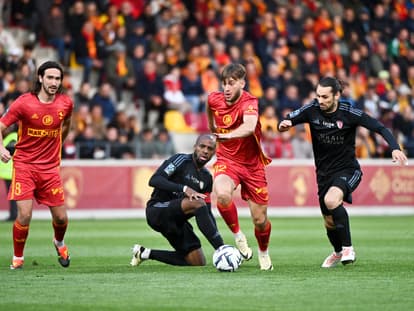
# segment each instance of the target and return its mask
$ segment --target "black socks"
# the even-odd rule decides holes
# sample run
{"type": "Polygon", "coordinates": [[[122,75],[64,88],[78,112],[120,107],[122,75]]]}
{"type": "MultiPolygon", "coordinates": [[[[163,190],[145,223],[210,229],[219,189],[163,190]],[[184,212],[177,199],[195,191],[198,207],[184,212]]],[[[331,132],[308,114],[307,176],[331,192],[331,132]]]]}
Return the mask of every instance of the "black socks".
{"type": "MultiPolygon", "coordinates": [[[[342,246],[348,247],[347,246],[352,246],[351,239],[350,229],[349,222],[349,217],[346,210],[342,204],[337,207],[331,211],[333,218],[334,223],[336,227],[336,231],[341,242],[342,246]]],[[[335,249],[336,251],[336,245],[334,245],[335,249]]],[[[329,238],[329,233],[328,236],[329,238]]]]}

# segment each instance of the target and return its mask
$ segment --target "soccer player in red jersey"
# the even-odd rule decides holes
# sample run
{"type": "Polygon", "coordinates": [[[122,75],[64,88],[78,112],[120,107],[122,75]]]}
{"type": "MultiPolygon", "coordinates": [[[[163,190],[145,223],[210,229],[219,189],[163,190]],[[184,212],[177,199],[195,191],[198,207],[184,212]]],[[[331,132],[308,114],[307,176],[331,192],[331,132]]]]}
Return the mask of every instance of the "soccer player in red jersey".
{"type": "Polygon", "coordinates": [[[268,251],[268,247],[271,231],[271,223],[267,217],[268,193],[265,172],[265,166],[272,161],[263,153],[260,143],[261,139],[261,127],[258,117],[258,99],[244,90],[246,70],[242,64],[230,64],[225,66],[221,74],[222,92],[213,92],[208,96],[207,109],[210,131],[216,135],[219,142],[216,154],[217,160],[214,166],[214,190],[217,200],[217,208],[229,228],[233,232],[237,246],[245,260],[251,259],[253,254],[245,236],[240,229],[237,210],[233,200],[233,193],[240,184],[242,198],[248,202],[254,225],[254,232],[259,246],[259,262],[261,270],[272,270],[273,266],[268,251]]]}
{"type": "Polygon", "coordinates": [[[0,119],[0,159],[4,162],[8,162],[12,156],[8,150],[4,148],[2,142],[3,138],[2,132],[14,123],[18,123],[18,141],[15,146],[15,151],[13,157],[13,174],[11,187],[8,196],[8,200],[17,200],[18,214],[13,226],[13,238],[14,254],[10,269],[23,268],[24,258],[23,254],[33,210],[33,200],[48,206],[51,212],[54,235],[53,242],[57,252],[59,263],[64,267],[68,267],[70,263],[70,257],[64,239],[68,223],[68,218],[64,202],[64,195],[60,175],[60,166],[62,142],[66,137],[70,127],[73,104],[71,98],[62,92],[63,69],[57,62],[47,61],[38,68],[33,91],[22,95],[11,104],[8,110],[0,119]]]}

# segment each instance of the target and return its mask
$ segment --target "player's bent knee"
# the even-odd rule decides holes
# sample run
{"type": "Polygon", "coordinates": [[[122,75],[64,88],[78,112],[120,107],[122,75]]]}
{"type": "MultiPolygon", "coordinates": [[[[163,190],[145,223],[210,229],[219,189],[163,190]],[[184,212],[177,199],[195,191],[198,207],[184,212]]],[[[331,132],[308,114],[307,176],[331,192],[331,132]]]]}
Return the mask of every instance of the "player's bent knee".
{"type": "Polygon", "coordinates": [[[224,208],[230,205],[231,201],[231,195],[227,194],[217,194],[217,203],[221,205],[222,208],[224,208]]]}

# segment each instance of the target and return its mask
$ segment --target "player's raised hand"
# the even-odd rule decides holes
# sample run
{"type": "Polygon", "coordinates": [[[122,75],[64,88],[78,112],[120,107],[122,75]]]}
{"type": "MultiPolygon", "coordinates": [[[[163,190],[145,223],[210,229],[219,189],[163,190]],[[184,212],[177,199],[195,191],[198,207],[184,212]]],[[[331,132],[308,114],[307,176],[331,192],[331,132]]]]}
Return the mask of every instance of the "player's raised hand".
{"type": "Polygon", "coordinates": [[[401,166],[408,165],[408,160],[405,154],[400,150],[396,149],[392,151],[392,156],[393,162],[397,163],[401,166]]]}
{"type": "Polygon", "coordinates": [[[290,120],[285,120],[281,121],[278,127],[278,129],[280,132],[284,132],[288,130],[292,127],[292,121],[290,120]]]}

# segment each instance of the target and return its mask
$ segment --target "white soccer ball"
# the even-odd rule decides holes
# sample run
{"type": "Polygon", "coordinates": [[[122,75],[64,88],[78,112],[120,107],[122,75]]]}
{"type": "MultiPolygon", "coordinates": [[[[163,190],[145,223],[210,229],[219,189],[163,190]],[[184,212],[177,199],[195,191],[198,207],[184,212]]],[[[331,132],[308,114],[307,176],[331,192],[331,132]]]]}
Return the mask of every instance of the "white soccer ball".
{"type": "Polygon", "coordinates": [[[213,264],[217,270],[225,272],[232,272],[238,269],[242,261],[242,257],[239,251],[236,247],[229,245],[222,245],[214,252],[213,257],[213,264]]]}

